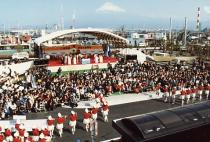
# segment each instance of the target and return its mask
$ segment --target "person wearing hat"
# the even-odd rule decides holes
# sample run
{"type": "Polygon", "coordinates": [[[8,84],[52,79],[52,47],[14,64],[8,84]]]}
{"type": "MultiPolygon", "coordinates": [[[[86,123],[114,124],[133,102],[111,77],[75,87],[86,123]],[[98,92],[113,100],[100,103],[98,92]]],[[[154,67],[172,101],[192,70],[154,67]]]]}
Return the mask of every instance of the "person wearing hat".
{"type": "Polygon", "coordinates": [[[192,102],[193,104],[196,98],[197,91],[197,87],[195,86],[191,89],[192,93],[192,102]]]}
{"type": "Polygon", "coordinates": [[[109,107],[107,103],[108,102],[104,102],[104,104],[102,106],[102,113],[104,120],[104,122],[108,122],[108,117],[109,107]]]}
{"type": "Polygon", "coordinates": [[[192,92],[190,88],[189,87],[186,91],[186,104],[188,104],[190,100],[190,95],[191,97],[192,92]]]}
{"type": "Polygon", "coordinates": [[[11,142],[13,141],[13,138],[11,130],[7,127],[4,129],[6,129],[5,132],[6,141],[11,142]]]}
{"type": "Polygon", "coordinates": [[[33,142],[33,139],[30,137],[28,132],[25,132],[24,135],[25,139],[24,137],[24,142],[33,142]]]}
{"type": "Polygon", "coordinates": [[[43,127],[41,133],[45,134],[44,135],[44,139],[45,138],[47,142],[52,140],[51,139],[50,133],[46,127],[43,127]]]}
{"type": "Polygon", "coordinates": [[[69,117],[69,125],[71,128],[72,134],[74,135],[76,129],[77,115],[74,111],[71,111],[71,113],[69,117]]]}
{"type": "Polygon", "coordinates": [[[167,102],[168,100],[169,94],[168,90],[168,86],[166,84],[163,88],[163,98],[164,102],[167,102]]]}
{"type": "Polygon", "coordinates": [[[24,138],[25,130],[23,124],[20,124],[19,130],[18,131],[22,142],[23,140],[24,142],[24,138]]]}
{"type": "Polygon", "coordinates": [[[32,132],[33,136],[32,137],[33,141],[37,142],[39,139],[39,133],[40,135],[39,129],[34,126],[33,125],[32,132]]]}
{"type": "Polygon", "coordinates": [[[205,88],[205,93],[207,101],[209,97],[210,85],[210,84],[207,84],[205,88]]]}
{"type": "Polygon", "coordinates": [[[0,135],[0,142],[3,142],[5,138],[3,133],[2,132],[1,130],[0,135]]]}
{"type": "Polygon", "coordinates": [[[47,123],[48,127],[47,126],[49,133],[50,131],[50,137],[52,137],[54,130],[54,120],[51,115],[49,116],[48,117],[47,123]]]}
{"type": "Polygon", "coordinates": [[[172,104],[175,104],[176,98],[177,93],[175,92],[177,92],[176,87],[173,87],[172,92],[172,104]]]}
{"type": "Polygon", "coordinates": [[[64,116],[63,118],[61,114],[62,113],[58,113],[58,116],[56,120],[57,120],[57,123],[56,128],[58,129],[60,137],[62,137],[63,131],[63,124],[65,120],[64,116]]]}
{"type": "Polygon", "coordinates": [[[46,142],[46,140],[43,133],[41,133],[39,137],[39,142],[46,142]]]}
{"type": "Polygon", "coordinates": [[[16,131],[19,131],[20,127],[19,129],[20,125],[20,120],[17,120],[15,126],[16,131]]]}
{"type": "Polygon", "coordinates": [[[84,114],[83,112],[83,123],[85,124],[85,128],[87,132],[88,132],[90,121],[91,115],[86,107],[84,114]]]}
{"type": "Polygon", "coordinates": [[[13,142],[21,142],[21,138],[19,136],[19,132],[17,131],[14,133],[13,142]]]}
{"type": "Polygon", "coordinates": [[[185,105],[184,104],[184,100],[186,95],[186,92],[184,88],[183,88],[180,93],[181,93],[180,97],[181,101],[181,106],[185,105]]]}
{"type": "Polygon", "coordinates": [[[201,102],[203,93],[204,87],[202,83],[201,83],[198,88],[199,90],[198,91],[199,99],[201,102]]]}
{"type": "Polygon", "coordinates": [[[95,99],[96,103],[96,108],[99,108],[101,106],[100,99],[98,98],[95,99]]]}
{"type": "Polygon", "coordinates": [[[91,109],[91,116],[93,120],[96,120],[97,118],[98,108],[97,110],[96,106],[92,106],[94,107],[91,109]]]}

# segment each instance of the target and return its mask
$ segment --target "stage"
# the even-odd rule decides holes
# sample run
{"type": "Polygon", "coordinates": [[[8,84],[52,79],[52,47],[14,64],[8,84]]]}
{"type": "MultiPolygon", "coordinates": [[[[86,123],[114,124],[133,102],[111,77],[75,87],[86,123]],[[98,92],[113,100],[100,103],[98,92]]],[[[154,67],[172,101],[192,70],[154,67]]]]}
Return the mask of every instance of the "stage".
{"type": "Polygon", "coordinates": [[[104,55],[103,59],[103,63],[94,63],[94,59],[92,58],[90,59],[90,63],[86,64],[78,63],[77,61],[77,64],[71,65],[73,64],[69,65],[62,64],[61,60],[56,59],[50,60],[49,61],[47,69],[51,71],[53,73],[57,72],[60,67],[62,71],[63,72],[80,71],[86,71],[94,69],[106,69],[109,62],[113,67],[118,61],[118,59],[113,57],[105,57],[104,55]]]}

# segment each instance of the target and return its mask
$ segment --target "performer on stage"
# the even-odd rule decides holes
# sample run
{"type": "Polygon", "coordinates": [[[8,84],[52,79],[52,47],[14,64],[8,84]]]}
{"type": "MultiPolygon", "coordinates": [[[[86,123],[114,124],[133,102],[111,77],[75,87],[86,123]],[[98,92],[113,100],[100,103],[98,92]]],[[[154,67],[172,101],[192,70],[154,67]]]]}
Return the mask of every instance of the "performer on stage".
{"type": "Polygon", "coordinates": [[[77,114],[73,111],[71,111],[71,113],[69,117],[69,126],[71,127],[71,131],[74,136],[76,129],[77,118],[77,114]]]}
{"type": "Polygon", "coordinates": [[[10,128],[6,128],[5,133],[6,141],[8,142],[12,142],[13,140],[12,132],[10,128]]]}
{"type": "Polygon", "coordinates": [[[93,106],[92,110],[91,108],[91,113],[92,115],[91,116],[93,120],[97,120],[97,116],[98,110],[96,107],[97,106],[93,106]]]}
{"type": "Polygon", "coordinates": [[[172,94],[172,104],[175,104],[176,98],[177,93],[175,92],[177,92],[176,87],[173,87],[172,94]]]}
{"type": "Polygon", "coordinates": [[[83,122],[85,125],[86,131],[88,132],[90,121],[91,115],[86,107],[84,114],[83,112],[83,122]]]}
{"type": "Polygon", "coordinates": [[[108,122],[108,119],[109,107],[107,103],[108,102],[104,102],[103,106],[102,107],[102,113],[104,120],[104,122],[108,122]]]}
{"type": "Polygon", "coordinates": [[[40,134],[39,129],[34,126],[33,125],[32,132],[33,136],[32,137],[33,141],[37,142],[39,140],[39,136],[40,134]]]}
{"type": "Polygon", "coordinates": [[[60,137],[62,137],[63,131],[63,124],[65,120],[64,116],[63,118],[61,114],[62,113],[58,113],[57,122],[56,128],[58,129],[60,137]]]}
{"type": "Polygon", "coordinates": [[[48,121],[47,119],[48,128],[47,126],[49,133],[50,131],[50,136],[51,138],[54,132],[54,120],[51,115],[49,116],[48,117],[48,121]]]}

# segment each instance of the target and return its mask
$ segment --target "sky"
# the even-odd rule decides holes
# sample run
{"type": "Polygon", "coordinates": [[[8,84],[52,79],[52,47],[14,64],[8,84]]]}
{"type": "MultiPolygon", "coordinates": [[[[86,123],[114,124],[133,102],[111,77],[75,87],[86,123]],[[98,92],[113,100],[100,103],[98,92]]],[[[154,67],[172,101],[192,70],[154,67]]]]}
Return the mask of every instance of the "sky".
{"type": "Polygon", "coordinates": [[[210,27],[210,0],[3,0],[0,5],[0,29],[4,24],[8,27],[36,26],[40,26],[47,25],[52,26],[55,24],[60,24],[63,16],[65,27],[69,27],[73,25],[76,27],[100,27],[104,28],[119,27],[123,25],[130,28],[165,28],[169,27],[169,18],[171,17],[173,20],[173,28],[182,28],[184,24],[184,17],[188,17],[188,24],[189,28],[194,28],[196,25],[197,7],[201,7],[201,17],[202,27],[210,27]]]}

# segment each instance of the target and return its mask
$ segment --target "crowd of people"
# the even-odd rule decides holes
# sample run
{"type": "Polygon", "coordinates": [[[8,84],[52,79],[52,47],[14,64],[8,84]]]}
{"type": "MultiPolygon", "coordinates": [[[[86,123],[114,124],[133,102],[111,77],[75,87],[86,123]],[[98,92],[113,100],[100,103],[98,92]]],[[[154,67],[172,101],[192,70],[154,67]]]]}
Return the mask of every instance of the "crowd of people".
{"type": "MultiPolygon", "coordinates": [[[[31,131],[29,132],[24,125],[20,120],[17,120],[13,127],[4,126],[0,126],[0,142],[51,142],[52,138],[53,137],[55,128],[56,128],[60,137],[62,137],[63,133],[64,123],[66,120],[70,126],[68,127],[73,135],[75,134],[77,122],[78,120],[78,115],[75,111],[71,111],[71,114],[67,116],[64,116],[60,113],[59,112],[57,118],[52,118],[51,114],[46,121],[47,125],[40,128],[36,127],[36,125],[33,126],[31,131]]],[[[98,113],[100,109],[105,122],[108,122],[108,118],[109,108],[108,104],[106,100],[103,96],[99,96],[96,100],[96,105],[89,109],[86,108],[84,112],[83,113],[83,123],[85,127],[84,129],[88,132],[89,130],[92,131],[94,130],[97,123],[98,113]]]]}
{"type": "Polygon", "coordinates": [[[12,82],[8,80],[1,84],[0,91],[0,102],[1,118],[3,119],[14,114],[24,114],[30,112],[46,111],[52,110],[56,107],[66,105],[76,106],[77,102],[81,100],[87,100],[94,99],[98,96],[103,95],[108,96],[115,92],[132,93],[138,93],[146,91],[156,91],[158,90],[164,93],[164,97],[165,101],[168,101],[168,96],[172,96],[173,89],[179,90],[201,88],[205,91],[209,83],[209,74],[203,62],[199,61],[195,61],[191,66],[181,66],[178,64],[170,64],[160,65],[153,62],[151,63],[148,62],[141,64],[136,61],[130,61],[126,62],[120,62],[113,67],[109,64],[108,70],[103,70],[96,72],[85,72],[87,73],[72,72],[64,76],[60,72],[56,75],[52,75],[45,67],[35,67],[30,70],[23,76],[18,78],[12,82]]]}

